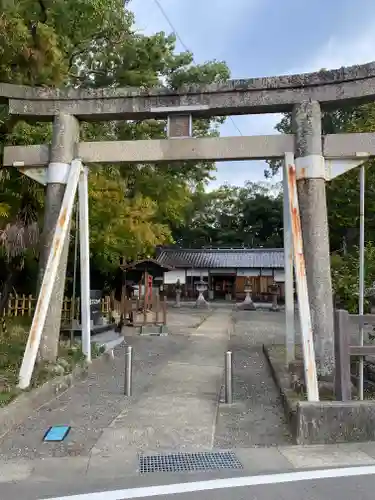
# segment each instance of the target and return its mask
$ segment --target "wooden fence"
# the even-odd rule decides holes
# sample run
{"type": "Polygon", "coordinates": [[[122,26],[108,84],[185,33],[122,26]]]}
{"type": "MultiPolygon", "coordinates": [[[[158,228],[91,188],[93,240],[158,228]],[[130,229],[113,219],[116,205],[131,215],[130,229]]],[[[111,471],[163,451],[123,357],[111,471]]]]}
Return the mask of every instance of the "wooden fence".
{"type": "MultiPolygon", "coordinates": [[[[37,299],[31,295],[16,295],[10,294],[7,307],[3,315],[7,317],[32,317],[36,306],[37,299]]],[[[63,324],[70,323],[72,319],[78,319],[80,315],[80,299],[76,297],[75,304],[73,304],[73,298],[65,297],[63,301],[62,310],[62,317],[61,319],[63,324]]],[[[109,296],[106,296],[101,299],[101,311],[103,315],[109,316],[111,312],[111,302],[109,296]]]]}
{"type": "MultiPolygon", "coordinates": [[[[107,316],[109,321],[115,314],[119,317],[124,315],[133,326],[142,326],[150,324],[165,325],[167,321],[167,306],[165,296],[162,301],[158,295],[146,301],[138,299],[124,299],[120,302],[115,300],[111,300],[111,296],[106,296],[101,299],[101,311],[104,316],[107,316]]],[[[3,314],[6,317],[32,317],[36,306],[37,299],[31,295],[17,295],[10,294],[7,306],[3,314]]],[[[66,297],[63,300],[61,321],[62,325],[70,325],[73,319],[79,320],[80,314],[80,298],[76,298],[74,302],[72,298],[66,297]]]]}
{"type": "Polygon", "coordinates": [[[134,326],[159,325],[167,325],[167,304],[165,295],[161,301],[159,295],[154,295],[145,301],[138,299],[123,299],[122,307],[122,311],[128,324],[134,326]]]}
{"type": "Polygon", "coordinates": [[[353,323],[358,326],[375,325],[375,315],[371,314],[361,316],[359,315],[351,315],[345,310],[335,310],[335,366],[336,370],[335,379],[335,390],[336,400],[341,401],[347,401],[351,399],[351,357],[375,356],[375,345],[371,344],[367,344],[362,346],[358,345],[352,345],[352,329],[353,323]]]}

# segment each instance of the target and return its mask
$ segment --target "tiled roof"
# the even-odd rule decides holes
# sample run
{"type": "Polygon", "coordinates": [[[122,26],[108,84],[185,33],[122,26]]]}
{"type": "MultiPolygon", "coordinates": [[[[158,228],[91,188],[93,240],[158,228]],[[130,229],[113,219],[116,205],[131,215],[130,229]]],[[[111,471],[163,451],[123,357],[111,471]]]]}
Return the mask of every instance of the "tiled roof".
{"type": "Polygon", "coordinates": [[[147,264],[154,264],[159,267],[162,268],[166,268],[163,270],[167,271],[169,267],[169,266],[164,264],[159,261],[154,259],[148,258],[149,259],[145,259],[137,261],[133,261],[130,263],[122,265],[120,265],[120,268],[124,270],[128,270],[135,269],[143,267],[147,267],[147,264]]]}
{"type": "Polygon", "coordinates": [[[163,249],[157,259],[158,263],[176,268],[277,268],[284,268],[284,249],[261,249],[163,249]]]}

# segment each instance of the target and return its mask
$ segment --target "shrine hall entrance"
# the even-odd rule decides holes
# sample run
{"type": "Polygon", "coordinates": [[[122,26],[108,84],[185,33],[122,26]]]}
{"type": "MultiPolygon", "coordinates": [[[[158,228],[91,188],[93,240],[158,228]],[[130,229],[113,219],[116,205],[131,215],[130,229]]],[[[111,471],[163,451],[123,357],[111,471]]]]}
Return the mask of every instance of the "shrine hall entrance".
{"type": "Polygon", "coordinates": [[[223,300],[234,300],[236,296],[236,289],[235,285],[236,281],[236,274],[211,274],[210,272],[211,288],[213,295],[212,299],[223,300]]]}

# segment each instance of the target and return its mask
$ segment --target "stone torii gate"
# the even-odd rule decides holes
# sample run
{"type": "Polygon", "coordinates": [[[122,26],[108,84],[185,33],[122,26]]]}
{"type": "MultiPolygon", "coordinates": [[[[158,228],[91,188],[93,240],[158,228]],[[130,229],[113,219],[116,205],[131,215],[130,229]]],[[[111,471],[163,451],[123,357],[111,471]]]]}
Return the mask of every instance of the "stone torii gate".
{"type": "MultiPolygon", "coordinates": [[[[164,88],[145,91],[129,88],[78,90],[63,90],[24,87],[8,84],[0,84],[0,100],[8,103],[10,116],[29,121],[45,120],[54,122],[52,145],[20,146],[6,147],[4,151],[4,166],[15,166],[31,177],[44,181],[47,185],[44,231],[46,252],[41,256],[41,269],[45,267],[46,259],[51,248],[51,236],[56,226],[70,163],[76,157],[85,164],[96,163],[141,163],[210,160],[214,161],[264,159],[285,159],[284,178],[284,227],[286,290],[286,321],[288,362],[294,358],[293,260],[295,269],[301,325],[305,372],[309,400],[319,400],[312,333],[317,351],[318,372],[321,377],[331,377],[334,371],[333,310],[325,184],[329,180],[375,156],[375,134],[340,134],[321,136],[321,109],[335,108],[347,103],[365,103],[375,100],[375,63],[314,73],[242,80],[233,80],[206,86],[189,86],[176,91],[164,88]],[[192,118],[250,114],[289,112],[293,112],[293,134],[243,137],[192,138],[192,118]],[[151,119],[168,119],[167,135],[169,139],[108,142],[79,142],[79,121],[137,120],[151,119]]],[[[62,294],[68,252],[63,252],[58,279],[54,286],[47,323],[49,329],[59,329],[62,294]]]]}

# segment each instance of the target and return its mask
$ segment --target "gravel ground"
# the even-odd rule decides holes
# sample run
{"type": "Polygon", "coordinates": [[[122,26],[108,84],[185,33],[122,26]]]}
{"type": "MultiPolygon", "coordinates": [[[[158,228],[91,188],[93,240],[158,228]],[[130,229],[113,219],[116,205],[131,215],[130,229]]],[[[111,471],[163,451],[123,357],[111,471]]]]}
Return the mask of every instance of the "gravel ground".
{"type": "MultiPolygon", "coordinates": [[[[13,459],[21,457],[29,459],[53,456],[73,456],[88,455],[102,433],[103,428],[107,427],[120,412],[127,408],[130,402],[123,394],[124,372],[124,345],[114,349],[115,359],[111,361],[105,357],[101,358],[98,370],[87,379],[79,382],[62,394],[58,398],[31,415],[25,422],[3,438],[0,442],[0,459],[13,459]],[[61,443],[43,443],[42,439],[47,429],[53,425],[71,425],[72,428],[67,439],[61,443]]],[[[180,332],[186,335],[171,335],[163,337],[134,336],[125,337],[125,341],[134,347],[133,381],[133,404],[147,392],[152,383],[169,361],[179,358],[179,354],[191,341],[188,336],[192,332],[191,325],[201,321],[202,312],[192,311],[180,315],[180,332]]],[[[178,313],[172,313],[176,320],[171,322],[176,323],[178,313]]]]}
{"type": "Polygon", "coordinates": [[[230,348],[233,352],[234,368],[233,366],[234,404],[230,406],[220,403],[215,438],[215,447],[223,448],[282,445],[291,444],[291,438],[284,414],[279,396],[262,351],[262,344],[282,343],[284,339],[284,313],[265,312],[239,311],[235,313],[235,327],[230,342],[230,348]]]}
{"type": "MultiPolygon", "coordinates": [[[[125,409],[141,400],[151,389],[169,362],[180,362],[181,356],[192,348],[192,342],[208,342],[203,338],[189,336],[210,312],[184,308],[179,311],[172,310],[169,317],[172,334],[165,337],[129,336],[124,340],[134,346],[133,385],[133,396],[131,402],[123,396],[124,346],[114,349],[115,359],[111,361],[104,356],[99,362],[100,368],[86,380],[79,382],[56,399],[31,415],[23,424],[4,437],[0,442],[0,460],[16,459],[22,457],[28,459],[56,456],[87,456],[106,427],[125,409]],[[72,425],[72,430],[64,443],[42,443],[43,436],[50,425],[72,425]]],[[[261,352],[262,343],[280,342],[283,338],[284,313],[237,311],[235,315],[235,331],[230,341],[235,361],[235,403],[230,409],[220,405],[216,431],[215,446],[221,448],[277,445],[289,443],[289,437],[276,391],[261,352]]]]}

